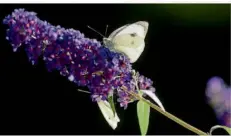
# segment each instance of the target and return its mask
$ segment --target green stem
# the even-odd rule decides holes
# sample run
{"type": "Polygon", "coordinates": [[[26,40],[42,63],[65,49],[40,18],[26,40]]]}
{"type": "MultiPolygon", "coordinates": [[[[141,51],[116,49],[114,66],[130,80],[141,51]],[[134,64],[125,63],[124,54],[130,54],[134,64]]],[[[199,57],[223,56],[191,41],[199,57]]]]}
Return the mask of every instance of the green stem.
{"type": "Polygon", "coordinates": [[[170,119],[174,121],[185,128],[199,135],[208,135],[208,134],[196,128],[180,119],[173,115],[165,111],[164,111],[156,105],[148,101],[144,98],[138,95],[139,94],[132,93],[129,91],[127,91],[128,93],[132,95],[136,98],[143,101],[149,105],[151,106],[149,107],[151,107],[159,112],[170,119]]]}

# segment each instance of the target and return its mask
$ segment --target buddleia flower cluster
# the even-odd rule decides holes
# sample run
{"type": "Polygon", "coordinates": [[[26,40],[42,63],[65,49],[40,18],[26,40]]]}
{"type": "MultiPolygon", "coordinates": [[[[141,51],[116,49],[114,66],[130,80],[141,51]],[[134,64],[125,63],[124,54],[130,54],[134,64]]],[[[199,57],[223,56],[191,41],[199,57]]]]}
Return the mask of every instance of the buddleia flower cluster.
{"type": "Polygon", "coordinates": [[[14,52],[16,52],[19,47],[23,46],[27,54],[29,61],[34,65],[38,64],[38,59],[42,58],[46,65],[47,71],[59,71],[61,75],[66,77],[78,86],[86,86],[90,91],[92,100],[97,102],[102,101],[108,101],[109,96],[116,95],[121,107],[127,108],[128,104],[136,100],[129,92],[136,93],[137,95],[140,89],[146,90],[150,93],[154,93],[154,91],[151,80],[135,72],[135,75],[134,73],[128,57],[120,53],[111,51],[97,40],[85,37],[84,34],[77,30],[71,29],[66,29],[59,26],[54,26],[47,22],[40,20],[35,12],[29,12],[22,9],[16,9],[12,14],[7,16],[3,21],[4,24],[8,26],[6,37],[12,46],[14,52]]]}
{"type": "Polygon", "coordinates": [[[206,95],[208,99],[208,102],[214,110],[216,114],[217,118],[219,121],[221,125],[225,125],[226,126],[231,127],[231,89],[229,86],[225,84],[224,80],[219,77],[213,77],[208,81],[206,89],[206,95]]]}

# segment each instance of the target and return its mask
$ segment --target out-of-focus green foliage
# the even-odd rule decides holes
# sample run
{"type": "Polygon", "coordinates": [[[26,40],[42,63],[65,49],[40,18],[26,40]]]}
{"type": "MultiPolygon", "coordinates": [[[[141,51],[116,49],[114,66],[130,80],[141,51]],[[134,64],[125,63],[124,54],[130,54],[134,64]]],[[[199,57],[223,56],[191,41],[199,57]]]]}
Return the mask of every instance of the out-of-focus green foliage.
{"type": "Polygon", "coordinates": [[[130,18],[136,17],[140,15],[145,15],[144,19],[145,18],[150,18],[150,20],[158,20],[158,21],[162,20],[165,22],[166,20],[176,25],[178,24],[181,25],[221,25],[224,23],[228,23],[226,22],[230,20],[230,15],[228,11],[230,11],[230,5],[228,4],[154,4],[142,5],[139,4],[131,6],[127,10],[128,12],[124,14],[130,15],[130,18]]]}

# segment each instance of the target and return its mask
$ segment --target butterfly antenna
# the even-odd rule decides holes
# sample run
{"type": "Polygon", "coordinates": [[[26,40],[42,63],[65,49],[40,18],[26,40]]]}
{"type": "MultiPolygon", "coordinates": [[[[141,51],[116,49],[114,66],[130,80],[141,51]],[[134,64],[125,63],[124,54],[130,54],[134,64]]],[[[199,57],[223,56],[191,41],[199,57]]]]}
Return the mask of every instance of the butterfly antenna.
{"type": "Polygon", "coordinates": [[[107,36],[108,25],[106,25],[105,36],[107,36]]]}
{"type": "Polygon", "coordinates": [[[77,89],[79,92],[89,93],[91,92],[87,91],[81,89],[77,89]]]}
{"type": "Polygon", "coordinates": [[[103,37],[105,37],[105,36],[101,34],[101,33],[89,26],[87,26],[87,27],[97,33],[103,37]]]}

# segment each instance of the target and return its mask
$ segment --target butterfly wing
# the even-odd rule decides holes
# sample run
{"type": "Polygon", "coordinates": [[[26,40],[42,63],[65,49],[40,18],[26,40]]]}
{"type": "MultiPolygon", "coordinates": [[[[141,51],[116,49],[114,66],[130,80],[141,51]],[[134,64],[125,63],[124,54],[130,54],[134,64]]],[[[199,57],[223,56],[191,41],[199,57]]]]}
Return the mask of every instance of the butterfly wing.
{"type": "Polygon", "coordinates": [[[125,25],[115,30],[109,35],[108,39],[112,39],[125,28],[131,24],[126,24],[128,25],[125,25]]]}
{"type": "Polygon", "coordinates": [[[120,120],[117,114],[115,112],[115,117],[113,111],[110,105],[110,104],[106,101],[99,100],[101,101],[97,102],[100,109],[104,117],[110,126],[114,129],[117,127],[117,123],[121,121],[120,120]]]}
{"type": "Polygon", "coordinates": [[[130,34],[135,33],[139,36],[143,38],[145,38],[146,35],[148,30],[148,26],[149,26],[148,22],[144,21],[139,21],[137,22],[132,24],[128,24],[121,27],[117,29],[110,34],[108,38],[111,39],[115,38],[117,36],[125,34],[130,34]]]}
{"type": "Polygon", "coordinates": [[[138,58],[139,58],[142,53],[144,49],[145,43],[144,44],[144,39],[138,36],[134,37],[132,37],[128,34],[122,34],[124,35],[117,36],[113,39],[112,43],[112,47],[111,48],[116,51],[124,54],[129,58],[131,63],[132,63],[136,62],[138,58]]]}
{"type": "Polygon", "coordinates": [[[148,22],[142,21],[140,21],[135,23],[126,25],[119,28],[113,32],[112,33],[109,37],[108,40],[112,43],[108,44],[108,46],[111,49],[115,51],[123,53],[129,58],[131,63],[134,63],[140,56],[144,49],[145,45],[144,39],[147,33],[148,27],[148,22]]]}

